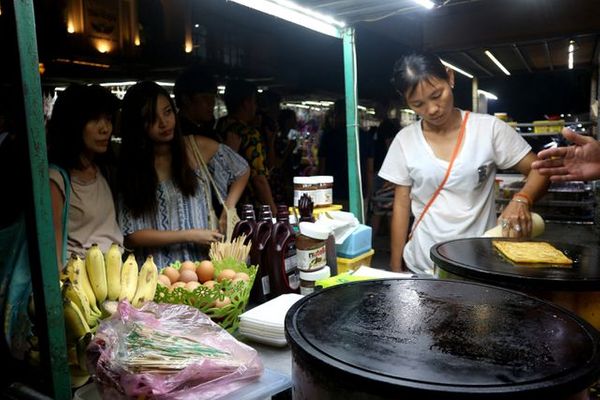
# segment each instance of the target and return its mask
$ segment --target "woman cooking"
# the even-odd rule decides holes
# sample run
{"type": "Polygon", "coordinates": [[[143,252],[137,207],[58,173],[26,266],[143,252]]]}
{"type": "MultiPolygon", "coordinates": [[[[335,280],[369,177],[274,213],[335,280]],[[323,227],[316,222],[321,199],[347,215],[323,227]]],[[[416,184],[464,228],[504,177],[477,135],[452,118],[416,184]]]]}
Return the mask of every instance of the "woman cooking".
{"type": "Polygon", "coordinates": [[[527,177],[524,188],[512,198],[498,220],[502,227],[503,237],[528,237],[531,231],[530,205],[546,190],[548,180],[530,167],[532,162],[537,159],[524,139],[505,123],[490,115],[470,113],[454,107],[453,89],[454,85],[454,72],[446,68],[436,56],[425,54],[412,54],[400,59],[394,66],[393,83],[397,91],[403,95],[409,107],[422,119],[398,132],[392,143],[378,176],[396,184],[391,225],[391,269],[399,272],[404,266],[416,273],[433,274],[433,264],[429,256],[430,247],[439,242],[457,238],[480,236],[496,224],[494,189],[495,173],[497,169],[515,169],[527,177]],[[411,211],[415,217],[414,223],[409,226],[411,211]]]}

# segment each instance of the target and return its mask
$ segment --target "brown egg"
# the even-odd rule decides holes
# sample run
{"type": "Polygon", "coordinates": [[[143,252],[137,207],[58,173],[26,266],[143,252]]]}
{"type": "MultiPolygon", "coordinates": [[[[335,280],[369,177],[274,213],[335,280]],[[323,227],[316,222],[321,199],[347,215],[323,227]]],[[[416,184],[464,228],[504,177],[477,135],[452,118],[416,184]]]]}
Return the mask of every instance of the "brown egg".
{"type": "Polygon", "coordinates": [[[172,284],[178,281],[180,276],[180,272],[176,269],[172,267],[167,267],[163,270],[162,274],[163,274],[168,277],[171,283],[172,284]]]}
{"type": "Polygon", "coordinates": [[[201,261],[196,269],[196,273],[200,282],[205,282],[214,279],[214,273],[215,271],[214,266],[212,262],[208,260],[203,260],[205,261],[201,261]]]}
{"type": "Polygon", "coordinates": [[[171,287],[171,291],[175,290],[177,288],[185,288],[186,283],[184,282],[175,282],[171,287]]]}
{"type": "Polygon", "coordinates": [[[250,281],[249,280],[249,275],[247,273],[241,272],[237,272],[235,276],[234,282],[236,278],[237,279],[240,279],[246,282],[250,281]]]}
{"type": "Polygon", "coordinates": [[[209,280],[205,282],[204,281],[203,285],[208,288],[213,289],[216,283],[218,283],[213,280],[209,280]]]}
{"type": "Polygon", "coordinates": [[[169,277],[165,275],[161,274],[158,277],[158,283],[164,285],[162,286],[166,286],[168,289],[171,285],[171,282],[169,277]]]}
{"type": "Polygon", "coordinates": [[[218,276],[218,279],[217,277],[218,282],[221,282],[225,280],[231,280],[235,278],[236,274],[236,273],[234,270],[230,269],[223,269],[218,276]]]}
{"type": "Polygon", "coordinates": [[[195,271],[196,269],[196,265],[194,262],[190,261],[183,261],[185,262],[181,263],[180,272],[184,271],[185,270],[190,270],[195,271]]]}
{"type": "Polygon", "coordinates": [[[186,282],[185,289],[189,291],[191,291],[190,292],[194,290],[200,286],[202,285],[199,282],[195,281],[191,281],[187,283],[186,282]]]}
{"type": "Polygon", "coordinates": [[[222,300],[217,299],[215,302],[214,306],[218,308],[222,308],[226,306],[231,304],[231,301],[229,297],[225,296],[222,300]]]}
{"type": "Polygon", "coordinates": [[[194,270],[188,270],[190,269],[181,271],[180,276],[180,281],[183,282],[187,283],[193,281],[198,281],[198,278],[194,270]]]}

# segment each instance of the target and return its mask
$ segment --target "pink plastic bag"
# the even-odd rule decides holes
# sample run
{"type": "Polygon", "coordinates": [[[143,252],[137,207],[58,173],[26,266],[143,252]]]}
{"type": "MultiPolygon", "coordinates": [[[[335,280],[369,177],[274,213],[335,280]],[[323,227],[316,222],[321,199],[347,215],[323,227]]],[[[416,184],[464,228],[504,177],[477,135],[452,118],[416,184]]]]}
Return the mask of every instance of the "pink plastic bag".
{"type": "Polygon", "coordinates": [[[109,319],[102,322],[94,338],[87,349],[88,367],[92,373],[104,399],[125,399],[143,396],[148,399],[192,399],[196,400],[217,399],[249,383],[261,375],[263,367],[256,351],[237,340],[195,308],[183,305],[147,303],[140,309],[136,309],[125,301],[118,305],[118,311],[109,319]]]}

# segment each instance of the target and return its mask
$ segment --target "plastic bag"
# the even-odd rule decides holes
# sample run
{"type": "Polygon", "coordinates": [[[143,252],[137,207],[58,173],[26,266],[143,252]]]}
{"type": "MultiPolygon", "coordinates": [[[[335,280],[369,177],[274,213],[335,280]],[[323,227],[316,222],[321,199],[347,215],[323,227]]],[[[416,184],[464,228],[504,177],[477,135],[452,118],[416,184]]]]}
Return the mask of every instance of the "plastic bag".
{"type": "Polygon", "coordinates": [[[124,399],[142,397],[149,399],[217,399],[242,387],[262,374],[263,367],[256,350],[238,341],[197,309],[184,305],[146,303],[140,310],[136,309],[126,302],[121,302],[116,313],[109,319],[102,322],[93,340],[87,348],[88,369],[92,372],[104,399],[124,399]]]}

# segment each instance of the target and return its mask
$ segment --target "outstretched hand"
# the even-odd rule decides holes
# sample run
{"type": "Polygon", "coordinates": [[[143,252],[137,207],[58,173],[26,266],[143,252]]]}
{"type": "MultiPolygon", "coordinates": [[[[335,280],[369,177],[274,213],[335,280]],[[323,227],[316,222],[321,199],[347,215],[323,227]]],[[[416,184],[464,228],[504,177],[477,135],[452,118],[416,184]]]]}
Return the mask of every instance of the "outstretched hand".
{"type": "Polygon", "coordinates": [[[560,147],[544,150],[538,153],[539,160],[532,163],[532,168],[536,169],[542,175],[550,176],[551,181],[562,181],[593,180],[600,179],[600,143],[592,137],[580,135],[565,127],[562,132],[564,138],[575,144],[567,147],[560,147]]]}

